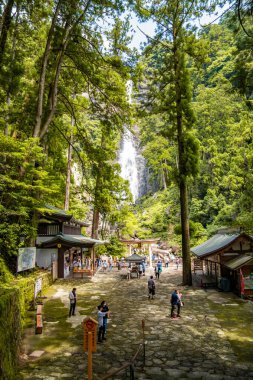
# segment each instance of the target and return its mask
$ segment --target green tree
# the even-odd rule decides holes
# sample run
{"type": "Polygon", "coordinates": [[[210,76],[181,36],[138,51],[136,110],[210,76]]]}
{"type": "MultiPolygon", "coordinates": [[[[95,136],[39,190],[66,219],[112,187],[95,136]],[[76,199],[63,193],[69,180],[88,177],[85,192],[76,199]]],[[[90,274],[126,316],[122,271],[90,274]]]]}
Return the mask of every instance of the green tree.
{"type": "Polygon", "coordinates": [[[199,14],[203,8],[202,4],[187,2],[176,1],[160,1],[152,2],[151,5],[145,4],[145,10],[143,4],[140,5],[140,13],[145,16],[150,15],[157,23],[157,33],[146,50],[146,54],[152,57],[149,61],[149,65],[152,67],[151,98],[149,105],[152,110],[161,114],[166,128],[163,134],[177,143],[177,172],[176,179],[179,187],[180,199],[183,266],[183,283],[188,285],[192,283],[191,272],[190,245],[188,200],[188,187],[192,178],[195,177],[198,171],[198,143],[192,130],[195,120],[191,105],[191,91],[189,71],[187,67],[187,57],[190,56],[200,63],[203,58],[205,51],[205,44],[200,40],[196,40],[190,26],[190,22],[194,15],[199,14]]]}

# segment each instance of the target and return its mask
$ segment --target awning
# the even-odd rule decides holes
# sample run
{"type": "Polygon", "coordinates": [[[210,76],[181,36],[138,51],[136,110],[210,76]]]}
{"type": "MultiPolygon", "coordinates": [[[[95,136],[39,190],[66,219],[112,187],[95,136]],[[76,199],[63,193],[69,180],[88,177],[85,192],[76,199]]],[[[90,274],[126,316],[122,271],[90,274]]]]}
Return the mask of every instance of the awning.
{"type": "MultiPolygon", "coordinates": [[[[223,265],[231,270],[235,270],[240,268],[246,264],[250,264],[251,260],[253,265],[253,256],[244,255],[241,256],[236,258],[235,258],[229,261],[228,262],[223,264],[223,265]]],[[[253,253],[251,254],[253,255],[253,253]]]]}
{"type": "Polygon", "coordinates": [[[83,247],[90,248],[94,246],[99,245],[105,244],[108,242],[90,238],[82,235],[73,235],[59,234],[47,240],[44,240],[41,244],[42,247],[53,247],[58,245],[56,244],[62,244],[63,246],[72,247],[83,247]]]}

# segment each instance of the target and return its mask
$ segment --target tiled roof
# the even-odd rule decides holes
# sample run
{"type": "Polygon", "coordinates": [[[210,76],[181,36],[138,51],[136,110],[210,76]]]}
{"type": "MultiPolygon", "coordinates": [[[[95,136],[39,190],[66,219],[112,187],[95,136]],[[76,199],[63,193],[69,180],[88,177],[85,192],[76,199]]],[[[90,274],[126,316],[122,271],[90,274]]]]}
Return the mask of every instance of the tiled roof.
{"type": "Polygon", "coordinates": [[[144,259],[143,257],[139,255],[134,253],[135,254],[131,254],[133,255],[127,257],[125,260],[128,261],[134,261],[132,262],[136,261],[135,262],[139,261],[143,261],[144,259]]]}
{"type": "Polygon", "coordinates": [[[106,243],[108,242],[90,238],[82,235],[74,235],[58,234],[52,238],[45,240],[41,243],[42,246],[46,246],[59,243],[65,243],[69,245],[76,246],[91,247],[95,245],[107,244],[106,243]]]}
{"type": "Polygon", "coordinates": [[[206,256],[216,252],[225,247],[228,246],[240,236],[239,232],[236,234],[230,234],[232,235],[226,234],[217,234],[211,237],[210,239],[203,243],[198,246],[191,248],[191,252],[198,257],[206,256]]]}

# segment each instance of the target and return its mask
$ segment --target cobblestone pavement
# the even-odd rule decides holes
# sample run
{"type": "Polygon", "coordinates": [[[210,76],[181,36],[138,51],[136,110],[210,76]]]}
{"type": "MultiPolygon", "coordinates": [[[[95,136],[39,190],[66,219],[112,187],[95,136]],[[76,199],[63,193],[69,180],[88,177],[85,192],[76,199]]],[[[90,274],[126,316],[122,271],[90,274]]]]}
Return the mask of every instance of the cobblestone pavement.
{"type": "MultiPolygon", "coordinates": [[[[155,300],[149,300],[147,296],[147,283],[149,271],[140,279],[123,280],[118,269],[105,273],[98,272],[92,280],[58,281],[50,288],[44,308],[44,319],[43,334],[34,336],[34,328],[27,329],[23,342],[23,353],[20,374],[22,379],[27,380],[87,379],[87,354],[83,352],[83,331],[80,323],[88,315],[96,319],[97,313],[97,305],[104,299],[108,302],[111,312],[108,328],[107,341],[97,346],[97,352],[93,354],[93,379],[97,380],[113,369],[118,368],[131,359],[143,341],[142,319],[145,323],[146,361],[143,368],[141,355],[135,369],[135,379],[143,380],[192,379],[218,380],[241,379],[253,379],[253,369],[252,356],[247,355],[247,350],[252,350],[253,340],[249,338],[245,343],[241,343],[240,349],[237,353],[227,337],[226,325],[230,326],[231,310],[236,310],[243,320],[244,316],[253,320],[253,304],[242,300],[230,293],[221,293],[215,290],[204,290],[199,288],[178,286],[181,280],[181,269],[165,268],[157,283],[155,300]],[[171,291],[178,287],[183,294],[185,303],[181,319],[171,320],[169,301],[171,291]],[[78,302],[77,315],[68,319],[68,294],[73,286],[77,286],[78,302]],[[220,321],[217,317],[219,312],[226,309],[227,320],[220,321]]],[[[129,378],[129,371],[114,375],[115,380],[129,378]]],[[[236,339],[240,340],[239,334],[236,339]]]]}

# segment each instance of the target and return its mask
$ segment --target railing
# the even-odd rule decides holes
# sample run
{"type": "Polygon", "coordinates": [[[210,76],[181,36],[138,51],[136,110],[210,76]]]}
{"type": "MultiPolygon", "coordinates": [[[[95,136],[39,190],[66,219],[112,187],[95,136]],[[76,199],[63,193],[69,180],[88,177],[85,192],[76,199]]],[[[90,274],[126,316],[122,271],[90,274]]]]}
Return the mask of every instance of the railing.
{"type": "Polygon", "coordinates": [[[145,332],[145,322],[146,321],[142,320],[142,339],[143,341],[139,346],[135,354],[130,361],[126,363],[119,368],[116,369],[102,377],[100,380],[106,380],[123,371],[129,369],[130,376],[130,380],[134,380],[135,378],[135,363],[137,358],[142,350],[143,350],[143,368],[145,365],[146,355],[146,351],[145,332]]]}
{"type": "Polygon", "coordinates": [[[130,380],[134,380],[135,378],[135,362],[138,356],[142,350],[143,348],[143,366],[145,366],[145,343],[141,343],[138,348],[138,349],[135,354],[131,360],[120,367],[121,368],[116,369],[113,371],[102,377],[101,380],[106,380],[123,371],[127,369],[129,369],[130,376],[130,380]]]}

